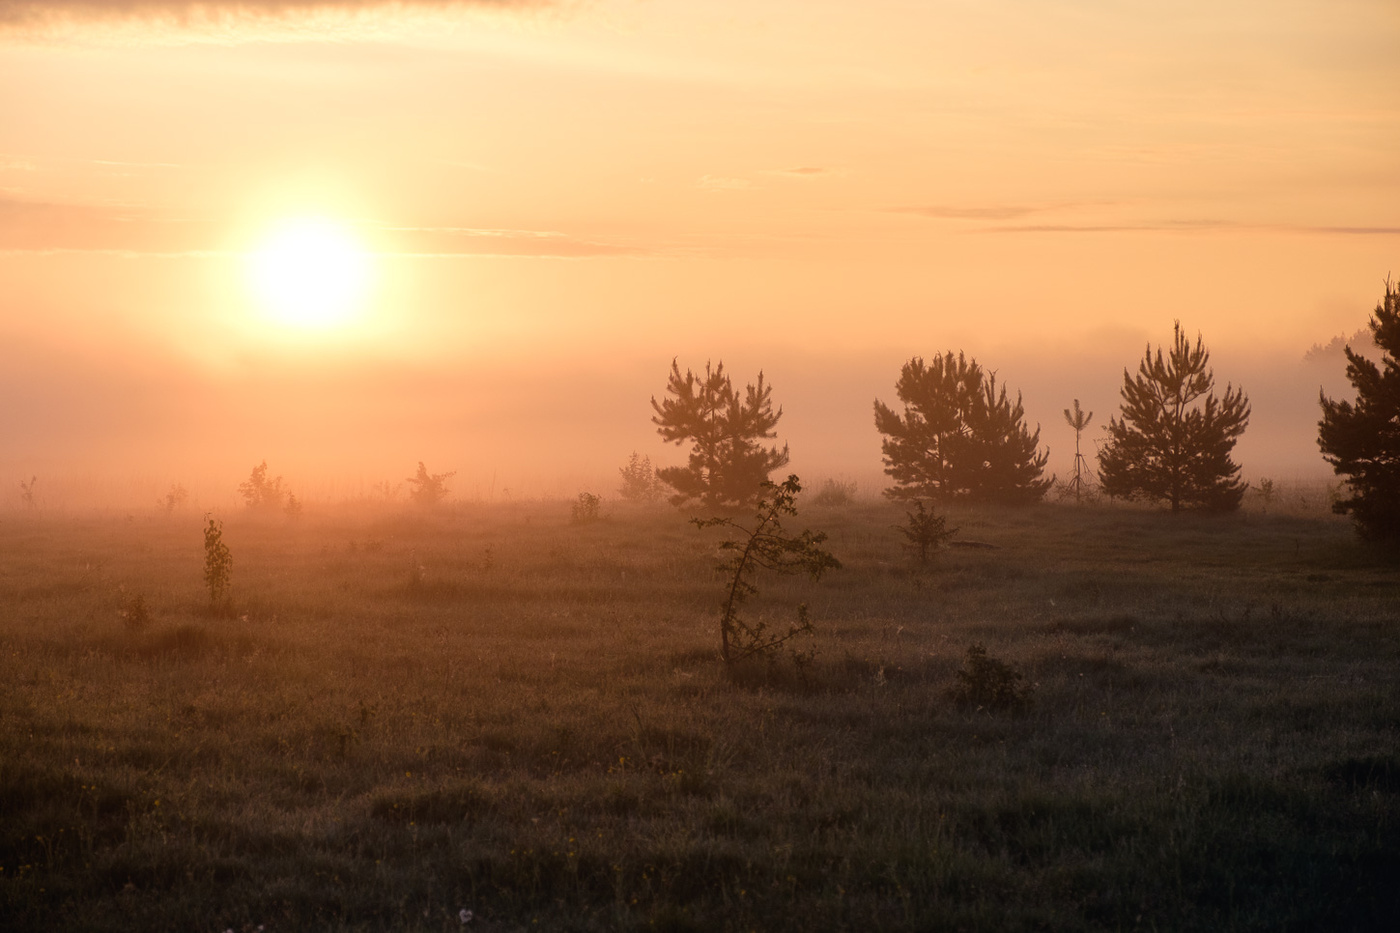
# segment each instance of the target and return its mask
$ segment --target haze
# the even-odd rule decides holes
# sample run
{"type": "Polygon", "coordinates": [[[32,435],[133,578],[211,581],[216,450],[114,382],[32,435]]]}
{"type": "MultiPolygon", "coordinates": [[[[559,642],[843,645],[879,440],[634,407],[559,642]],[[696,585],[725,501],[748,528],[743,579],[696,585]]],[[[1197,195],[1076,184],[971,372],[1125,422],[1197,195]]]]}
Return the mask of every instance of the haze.
{"type": "Polygon", "coordinates": [[[458,497],[610,493],[629,452],[676,464],[685,452],[662,444],[648,418],[673,356],[685,367],[721,359],[740,380],[764,370],[786,415],[778,428],[803,476],[858,476],[866,493],[881,485],[872,399],[891,400],[900,365],[911,356],[963,349],[1020,392],[1060,475],[1069,471],[1074,436],[1059,414],[1077,397],[1100,426],[1116,411],[1122,371],[1171,334],[1174,319],[1206,338],[1217,380],[1246,387],[1255,416],[1235,455],[1247,478],[1326,476],[1316,445],[1317,389],[1346,390],[1338,352],[1303,361],[1308,348],[1362,328],[1400,258],[1400,11],[1392,0],[1146,4],[1127,0],[753,3],[608,0],[586,3],[30,3],[0,0],[0,485],[5,508],[18,502],[17,480],[37,475],[48,503],[148,502],[176,480],[218,505],[260,460],[311,496],[357,495],[379,480],[401,481],[423,459],[433,471],[455,470],[458,497]],[[280,311],[250,269],[280,229],[310,221],[354,244],[356,293],[304,320],[280,311]]]}

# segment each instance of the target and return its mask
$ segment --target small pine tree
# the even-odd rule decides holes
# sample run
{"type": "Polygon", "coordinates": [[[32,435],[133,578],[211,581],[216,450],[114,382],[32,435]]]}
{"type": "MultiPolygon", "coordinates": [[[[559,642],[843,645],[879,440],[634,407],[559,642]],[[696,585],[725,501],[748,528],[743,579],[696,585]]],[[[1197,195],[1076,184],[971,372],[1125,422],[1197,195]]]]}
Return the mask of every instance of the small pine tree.
{"type": "Polygon", "coordinates": [[[1120,419],[1110,418],[1108,443],[1099,454],[1100,482],[1104,491],[1110,496],[1168,502],[1173,513],[1192,506],[1214,511],[1230,511],[1239,508],[1246,486],[1239,478],[1240,467],[1231,460],[1231,451],[1247,426],[1251,408],[1244,392],[1228,385],[1222,399],[1213,394],[1214,374],[1208,367],[1209,355],[1199,335],[1193,347],[1176,321],[1173,343],[1165,359],[1160,347],[1154,358],[1150,344],[1136,377],[1125,371],[1120,419]]]}
{"type": "Polygon", "coordinates": [[[1344,479],[1349,496],[1339,496],[1333,505],[1334,512],[1352,514],[1359,534],[1369,540],[1400,542],[1400,285],[1386,280],[1384,297],[1374,311],[1368,326],[1377,348],[1382,351],[1379,365],[1346,346],[1347,376],[1357,393],[1356,401],[1332,400],[1320,392],[1322,411],[1318,440],[1323,456],[1344,479]]]}
{"type": "Polygon", "coordinates": [[[746,386],[742,396],[734,387],[721,362],[712,367],[708,362],[702,377],[688,370],[683,377],[674,358],[664,400],[659,403],[654,396],[651,401],[655,414],[652,420],[664,440],[679,445],[689,442],[693,447],[687,466],[662,468],[655,475],[676,491],[669,500],[677,506],[695,498],[710,507],[753,503],[761,494],[760,486],[768,481],[770,472],[788,463],[788,448],[764,447],[759,441],[772,438],[783,410],[772,409],[771,390],[760,371],[757,381],[746,386]]]}
{"type": "Polygon", "coordinates": [[[947,529],[946,524],[946,516],[940,515],[926,509],[923,500],[915,500],[915,510],[907,513],[908,523],[902,526],[897,526],[906,538],[905,547],[916,556],[921,567],[927,564],[931,552],[936,552],[944,542],[956,534],[958,529],[947,529]]]}
{"type": "Polygon", "coordinates": [[[1038,450],[1039,426],[1032,432],[1025,424],[1021,395],[1012,403],[1004,386],[998,387],[995,374],[985,374],[976,361],[950,351],[926,361],[918,356],[905,363],[895,389],[904,409],[902,414],[875,400],[875,424],[881,435],[886,472],[897,484],[884,494],[892,498],[925,498],[941,501],[964,498],[976,501],[1022,504],[1040,501],[1051,482],[1041,478],[1049,454],[1038,450]]]}

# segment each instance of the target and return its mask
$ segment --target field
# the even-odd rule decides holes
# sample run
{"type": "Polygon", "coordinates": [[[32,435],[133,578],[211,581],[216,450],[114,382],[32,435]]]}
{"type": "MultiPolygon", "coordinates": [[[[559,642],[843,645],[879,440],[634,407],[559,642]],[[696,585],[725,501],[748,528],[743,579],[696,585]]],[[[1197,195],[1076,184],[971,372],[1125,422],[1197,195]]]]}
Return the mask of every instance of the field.
{"type": "Polygon", "coordinates": [[[309,509],[297,520],[228,514],[223,536],[234,557],[231,610],[210,612],[199,515],[6,515],[0,523],[0,928],[33,930],[1388,930],[1400,919],[1400,569],[1332,516],[1246,513],[1220,517],[1050,504],[1017,511],[952,509],[959,540],[995,546],[947,549],[921,569],[901,550],[895,505],[805,506],[793,525],[825,530],[844,567],[818,582],[762,577],[751,611],[781,621],[805,600],[815,625],[812,663],[754,664],[729,673],[718,660],[716,535],[669,509],[606,509],[603,521],[571,524],[567,502],[453,506],[425,516],[405,508],[309,509]],[[957,706],[948,695],[973,643],[1022,672],[1033,693],[1023,709],[957,706]]]}

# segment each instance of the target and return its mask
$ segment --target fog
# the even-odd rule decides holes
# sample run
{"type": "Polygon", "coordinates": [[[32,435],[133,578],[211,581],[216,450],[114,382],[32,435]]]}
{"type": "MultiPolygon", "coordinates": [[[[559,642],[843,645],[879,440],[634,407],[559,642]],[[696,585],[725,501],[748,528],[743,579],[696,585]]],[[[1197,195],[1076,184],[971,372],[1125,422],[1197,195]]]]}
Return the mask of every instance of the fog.
{"type": "MultiPolygon", "coordinates": [[[[1061,414],[1075,399],[1094,416],[1082,442],[1091,465],[1109,417],[1117,413],[1124,368],[1135,371],[1145,349],[1126,333],[1090,351],[996,345],[928,346],[827,355],[773,347],[679,347],[606,359],[573,357],[436,365],[383,361],[313,365],[294,359],[253,359],[217,371],[150,352],[80,356],[31,342],[8,343],[0,376],[4,405],[0,508],[21,507],[19,482],[36,476],[35,503],[45,509],[152,507],[176,482],[190,491],[194,508],[223,509],[237,505],[237,486],[262,460],[305,501],[320,504],[375,497],[402,484],[423,460],[432,472],[456,471],[450,486],[457,501],[571,497],[586,489],[609,498],[619,484],[617,470],[635,450],[658,466],[683,463],[688,450],[661,442],[651,421],[650,398],[661,393],[673,354],[684,368],[722,359],[736,383],[751,381],[762,368],[783,411],[778,440],[792,448],[789,469],[813,484],[829,477],[856,482],[860,495],[873,495],[885,486],[871,403],[897,404],[893,384],[908,357],[963,349],[1024,400],[1027,420],[1051,455],[1047,473],[1070,474],[1075,436],[1061,414]]],[[[1321,481],[1331,474],[1315,446],[1319,388],[1335,396],[1349,393],[1339,349],[1305,362],[1303,346],[1292,357],[1226,349],[1211,354],[1219,393],[1227,382],[1244,388],[1254,409],[1249,428],[1234,452],[1246,480],[1321,481]]]]}

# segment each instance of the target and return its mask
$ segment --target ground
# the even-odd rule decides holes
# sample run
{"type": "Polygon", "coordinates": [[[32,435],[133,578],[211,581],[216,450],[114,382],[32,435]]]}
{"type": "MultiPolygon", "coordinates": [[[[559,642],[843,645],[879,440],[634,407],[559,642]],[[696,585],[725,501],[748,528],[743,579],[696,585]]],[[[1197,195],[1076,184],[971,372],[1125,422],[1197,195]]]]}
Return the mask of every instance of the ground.
{"type": "Polygon", "coordinates": [[[308,507],[300,517],[225,515],[223,537],[233,556],[231,604],[210,609],[199,514],[0,515],[0,928],[44,930],[1309,930],[1394,930],[1400,907],[1400,566],[1357,540],[1349,524],[1324,513],[1200,516],[1101,504],[950,510],[958,540],[996,547],[946,549],[921,568],[900,548],[903,508],[871,500],[833,508],[806,506],[789,527],[823,529],[844,568],[817,582],[760,578],[751,611],[783,624],[805,600],[815,627],[813,661],[725,669],[718,659],[717,533],[688,526],[687,513],[604,503],[600,521],[571,523],[569,503],[451,504],[428,514],[405,505],[308,507]],[[1029,701],[1007,711],[955,704],[951,694],[973,643],[1022,674],[1029,701]]]}

